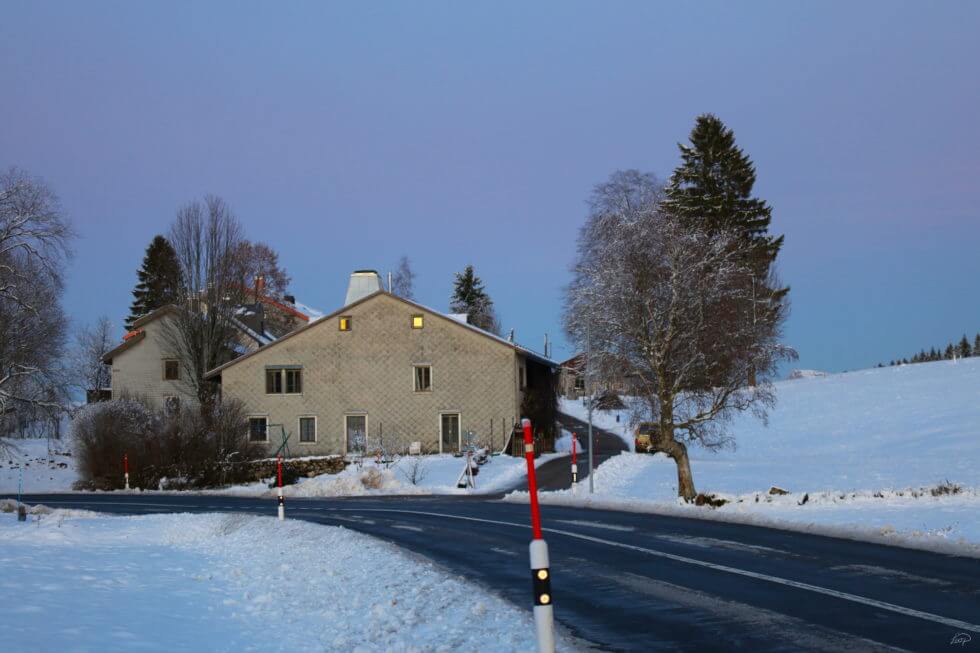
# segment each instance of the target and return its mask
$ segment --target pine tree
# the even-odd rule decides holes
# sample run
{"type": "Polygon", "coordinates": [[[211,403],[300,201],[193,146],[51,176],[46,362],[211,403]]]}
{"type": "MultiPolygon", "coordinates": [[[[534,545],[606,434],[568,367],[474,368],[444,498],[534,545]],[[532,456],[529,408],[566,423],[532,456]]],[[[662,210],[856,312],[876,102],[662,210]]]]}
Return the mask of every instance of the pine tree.
{"type": "Polygon", "coordinates": [[[130,314],[125,323],[127,330],[132,329],[133,324],[138,318],[151,312],[156,309],[176,301],[180,287],[180,270],[175,251],[167,239],[161,235],[156,235],[147,248],[141,267],[137,272],[138,282],[133,291],[134,300],[130,309],[130,314]]]}
{"type": "Polygon", "coordinates": [[[980,357],[980,333],[977,333],[974,341],[973,352],[973,356],[980,357]]]}
{"type": "Polygon", "coordinates": [[[499,335],[500,331],[499,323],[494,310],[492,301],[483,288],[482,280],[476,276],[472,265],[467,265],[464,271],[455,275],[454,288],[450,301],[450,310],[456,313],[464,313],[468,315],[468,323],[490,332],[499,335]]]}
{"type": "Polygon", "coordinates": [[[958,346],[958,356],[962,358],[967,358],[971,356],[972,349],[970,344],[965,334],[964,334],[958,346]]]}
{"type": "MultiPolygon", "coordinates": [[[[693,221],[700,221],[712,231],[736,229],[753,243],[752,264],[758,282],[764,282],[783,243],[783,236],[774,237],[768,234],[772,210],[766,202],[751,195],[757,175],[751,159],[736,145],[733,131],[725,126],[720,119],[710,114],[705,114],[698,117],[689,138],[690,145],[679,145],[683,163],[674,171],[667,188],[664,205],[676,216],[693,221]]],[[[786,288],[778,290],[782,294],[788,292],[786,288]]]]}
{"type": "Polygon", "coordinates": [[[939,360],[940,357],[938,352],[935,348],[931,348],[930,351],[928,359],[930,361],[935,361],[939,360]]]}
{"type": "Polygon", "coordinates": [[[948,360],[952,360],[956,354],[956,351],[951,342],[947,347],[944,353],[944,359],[948,360]]]}

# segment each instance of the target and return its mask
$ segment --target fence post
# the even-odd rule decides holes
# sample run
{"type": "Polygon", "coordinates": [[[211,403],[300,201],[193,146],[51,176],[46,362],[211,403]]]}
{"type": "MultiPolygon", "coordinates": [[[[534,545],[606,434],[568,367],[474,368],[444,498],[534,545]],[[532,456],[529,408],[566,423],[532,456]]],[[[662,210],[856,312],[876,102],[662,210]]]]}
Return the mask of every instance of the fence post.
{"type": "Polygon", "coordinates": [[[554,629],[553,598],[551,590],[550,564],[547,544],[542,535],[539,504],[538,503],[536,476],[534,464],[534,446],[530,419],[524,418],[522,422],[525,454],[528,468],[528,487],[530,499],[533,538],[529,547],[534,607],[533,609],[538,653],[555,653],[554,629]]]}
{"type": "Polygon", "coordinates": [[[574,431],[572,433],[572,461],[571,465],[572,479],[572,484],[573,494],[577,486],[577,460],[576,456],[577,450],[577,437],[574,431]]]}
{"type": "Polygon", "coordinates": [[[130,490],[129,480],[128,463],[128,454],[124,454],[124,476],[125,490],[130,490]]]}

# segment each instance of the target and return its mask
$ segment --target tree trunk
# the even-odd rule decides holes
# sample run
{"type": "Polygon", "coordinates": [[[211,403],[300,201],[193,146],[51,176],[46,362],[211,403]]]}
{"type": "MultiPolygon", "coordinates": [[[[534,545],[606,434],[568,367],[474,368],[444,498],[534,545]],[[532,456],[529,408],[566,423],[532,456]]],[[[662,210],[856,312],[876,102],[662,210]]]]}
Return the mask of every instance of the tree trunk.
{"type": "Polygon", "coordinates": [[[678,477],[678,496],[689,502],[695,500],[696,494],[686,446],[674,438],[674,430],[672,408],[672,402],[662,401],[659,428],[657,448],[675,461],[678,477]]]}

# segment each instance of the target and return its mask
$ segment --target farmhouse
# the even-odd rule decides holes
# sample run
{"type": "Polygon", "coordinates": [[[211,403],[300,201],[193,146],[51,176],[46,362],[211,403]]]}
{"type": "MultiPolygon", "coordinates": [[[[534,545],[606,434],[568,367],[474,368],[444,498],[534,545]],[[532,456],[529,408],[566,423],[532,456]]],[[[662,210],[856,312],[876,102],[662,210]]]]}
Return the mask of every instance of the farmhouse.
{"type": "MultiPolygon", "coordinates": [[[[184,363],[171,353],[167,335],[168,321],[175,319],[176,306],[164,306],[136,320],[131,331],[125,335],[123,342],[103,356],[102,362],[111,366],[111,399],[118,399],[124,396],[139,397],[156,409],[196,406],[198,402],[189,371],[184,363]]],[[[239,307],[233,322],[237,336],[236,353],[248,353],[273,342],[279,337],[321,316],[319,312],[297,303],[291,295],[279,300],[265,295],[263,285],[259,277],[254,290],[256,301],[239,307]]]]}
{"type": "Polygon", "coordinates": [[[529,416],[542,426],[544,436],[552,436],[558,364],[510,341],[468,324],[464,315],[447,315],[384,291],[376,271],[359,271],[352,274],[344,307],[207,373],[207,377],[220,384],[222,398],[242,400],[250,415],[250,439],[268,443],[270,451],[276,450],[287,436],[291,455],[337,454],[418,447],[427,452],[459,452],[469,438],[479,444],[501,450],[521,416],[529,416]]]}

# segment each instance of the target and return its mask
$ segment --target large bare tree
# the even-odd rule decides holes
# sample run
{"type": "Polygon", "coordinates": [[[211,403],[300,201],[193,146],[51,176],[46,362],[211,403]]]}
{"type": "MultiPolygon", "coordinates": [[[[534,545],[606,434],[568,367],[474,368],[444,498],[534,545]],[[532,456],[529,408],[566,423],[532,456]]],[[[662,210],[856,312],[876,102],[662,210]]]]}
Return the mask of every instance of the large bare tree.
{"type": "Polygon", "coordinates": [[[63,214],[57,197],[44,182],[17,169],[12,168],[0,174],[0,416],[61,410],[64,400],[64,380],[61,363],[66,334],[66,320],[60,305],[64,267],[71,253],[69,246],[73,233],[70,223],[63,214]]]}
{"type": "Polygon", "coordinates": [[[208,195],[203,202],[194,201],[179,209],[170,231],[169,239],[176,253],[180,268],[182,284],[177,309],[164,323],[164,340],[170,354],[182,362],[181,380],[189,392],[197,397],[203,409],[208,410],[214,398],[214,388],[203,378],[206,372],[230,360],[236,355],[238,347],[235,314],[236,309],[248,300],[248,289],[242,285],[241,253],[244,240],[240,223],[222,199],[208,195]]]}
{"type": "Polygon", "coordinates": [[[760,298],[745,251],[746,242],[737,232],[708,232],[689,221],[672,216],[662,207],[663,187],[653,176],[634,171],[616,172],[609,181],[596,187],[590,202],[590,214],[580,234],[574,278],[567,291],[564,319],[567,332],[575,343],[591,352],[585,363],[590,381],[627,378],[638,404],[635,419],[651,419],[658,424],[652,448],[671,457],[677,465],[679,496],[691,501],[696,495],[687,446],[692,443],[713,451],[732,441],[725,424],[735,412],[751,410],[763,420],[775,397],[770,381],[780,360],[796,356],[794,351],[778,343],[788,307],[783,295],[760,298]],[[746,383],[750,370],[755,372],[757,385],[749,388],[746,383]],[[751,310],[762,301],[765,310],[751,310]]]}
{"type": "Polygon", "coordinates": [[[68,372],[71,385],[82,392],[109,388],[111,384],[111,368],[102,361],[103,356],[113,348],[115,341],[112,322],[107,316],[103,315],[94,324],[80,326],[75,333],[75,342],[68,359],[68,372]]]}

